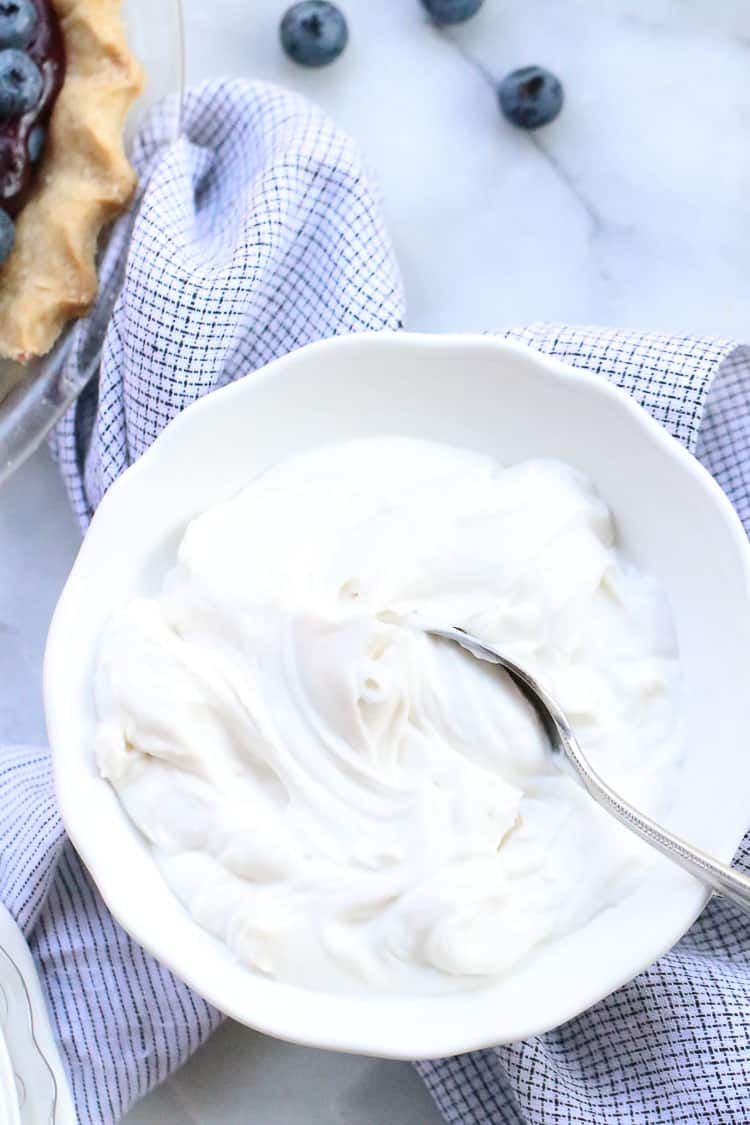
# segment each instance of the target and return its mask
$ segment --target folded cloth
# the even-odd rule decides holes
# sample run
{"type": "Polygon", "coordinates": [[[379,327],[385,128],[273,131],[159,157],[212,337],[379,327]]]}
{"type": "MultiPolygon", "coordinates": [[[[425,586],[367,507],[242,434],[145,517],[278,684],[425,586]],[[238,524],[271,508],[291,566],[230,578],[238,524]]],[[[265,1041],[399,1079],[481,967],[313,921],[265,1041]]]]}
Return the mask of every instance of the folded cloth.
{"type": "MultiPolygon", "coordinates": [[[[312,340],[353,331],[401,327],[403,301],[400,276],[373,192],[353,142],[304,99],[266,84],[238,80],[209,82],[188,93],[183,113],[184,138],[164,151],[164,133],[174,127],[169,105],[140,133],[134,159],[147,185],[130,240],[124,284],[113,311],[104,344],[100,374],[59,426],[53,443],[76,514],[84,527],[111,482],[150,445],[162,428],[192,400],[312,340]]],[[[126,217],[114,237],[104,267],[114,271],[130,228],[126,217]]],[[[87,322],[78,329],[71,366],[88,347],[87,322]]]]}
{"type": "MultiPolygon", "coordinates": [[[[77,516],[84,527],[109,484],[146,448],[165,424],[193,399],[309,340],[340,332],[400,326],[402,299],[397,269],[371,193],[350,143],[304,102],[269,86],[214,82],[187,95],[184,139],[157,156],[158,128],[142,137],[138,160],[149,180],[133,231],[123,287],[108,329],[99,377],[57,428],[53,445],[77,516]]],[[[677,948],[634,983],[558,1031],[506,1048],[418,1065],[446,1120],[467,1125],[482,1123],[738,1122],[747,1120],[748,1054],[745,1014],[750,996],[750,929],[727,908],[715,902],[677,948]]],[[[83,1125],[113,1122],[139,1097],[178,1066],[222,1018],[135,945],[114,922],[64,835],[56,812],[47,752],[13,748],[0,756],[0,896],[21,923],[36,959],[83,1125]]],[[[726,342],[535,325],[506,335],[608,377],[622,385],[705,462],[731,495],[744,518],[750,516],[746,451],[750,438],[745,388],[750,360],[745,350],[726,342]]],[[[125,237],[115,232],[109,264],[114,268],[125,237]]],[[[76,348],[86,351],[86,323],[78,331],[76,348]]]]}

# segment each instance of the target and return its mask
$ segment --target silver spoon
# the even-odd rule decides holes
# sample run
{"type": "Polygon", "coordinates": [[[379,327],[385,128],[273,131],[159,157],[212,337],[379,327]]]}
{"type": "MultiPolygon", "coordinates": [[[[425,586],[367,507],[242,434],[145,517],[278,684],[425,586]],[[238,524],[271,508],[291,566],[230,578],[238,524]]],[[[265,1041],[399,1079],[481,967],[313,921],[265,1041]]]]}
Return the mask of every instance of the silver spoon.
{"type": "Polygon", "coordinates": [[[564,752],[584,786],[595,801],[633,833],[701,881],[716,893],[730,900],[750,913],[750,878],[692,846],[631,806],[604,782],[589,764],[576,739],[561,709],[533,677],[494,648],[486,645],[460,628],[433,628],[420,625],[428,634],[455,642],[477,659],[500,665],[508,674],[536,711],[553,750],[564,752]]]}

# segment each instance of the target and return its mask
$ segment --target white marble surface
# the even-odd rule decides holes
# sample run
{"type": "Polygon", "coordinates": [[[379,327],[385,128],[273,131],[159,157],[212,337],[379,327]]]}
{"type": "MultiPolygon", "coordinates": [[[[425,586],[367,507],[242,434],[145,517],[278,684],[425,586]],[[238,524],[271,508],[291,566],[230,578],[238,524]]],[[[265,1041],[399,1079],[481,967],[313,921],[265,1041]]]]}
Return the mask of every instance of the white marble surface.
{"type": "Polygon", "coordinates": [[[567,104],[558,121],[532,138],[503,123],[491,87],[448,38],[426,26],[418,0],[340,0],[350,17],[351,43],[344,57],[324,72],[305,72],[284,59],[277,45],[277,21],[286,0],[186,0],[189,70],[194,80],[217,73],[250,74],[293,85],[319,102],[357,137],[383,185],[388,217],[405,275],[410,325],[420,329],[484,329],[541,318],[718,334],[743,333],[750,289],[750,225],[745,221],[750,175],[750,4],[735,0],[488,0],[478,14],[451,37],[496,77],[532,61],[556,71],[565,85],[567,104]]]}
{"type": "MultiPolygon", "coordinates": [[[[286,62],[277,46],[277,24],[286,0],[185,0],[189,79],[224,73],[254,75],[292,85],[317,100],[358,138],[382,185],[387,216],[405,276],[410,327],[426,330],[486,329],[532,319],[556,319],[743,336],[750,299],[750,228],[745,214],[750,182],[750,5],[737,0],[486,0],[481,14],[449,39],[425,25],[417,0],[341,0],[350,18],[352,40],[346,55],[327,71],[307,73],[286,62]],[[486,78],[464,53],[496,75],[535,61],[556,70],[566,86],[567,103],[561,119],[532,139],[502,122],[486,78]]],[[[187,1122],[266,1125],[329,1123],[431,1125],[438,1117],[409,1066],[331,1055],[276,1043],[228,1024],[188,1066],[129,1116],[128,1125],[187,1122]]],[[[49,458],[42,452],[0,492],[0,741],[43,739],[39,670],[47,621],[76,550],[77,534],[49,458]]]]}

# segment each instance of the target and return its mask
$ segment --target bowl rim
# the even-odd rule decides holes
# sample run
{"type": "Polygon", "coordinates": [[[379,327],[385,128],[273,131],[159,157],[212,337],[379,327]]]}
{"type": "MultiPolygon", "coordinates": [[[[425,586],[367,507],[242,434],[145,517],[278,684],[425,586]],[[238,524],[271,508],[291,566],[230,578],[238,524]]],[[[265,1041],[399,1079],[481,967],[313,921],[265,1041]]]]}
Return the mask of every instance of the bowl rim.
{"type": "MultiPolygon", "coordinates": [[[[658,949],[618,972],[613,972],[609,988],[581,986],[579,1004],[553,1023],[530,1020],[527,1025],[515,1024],[511,1036],[478,1028],[474,1035],[441,1026],[437,1020],[424,1027],[424,1045],[405,1050],[397,1035],[389,1044],[363,1020],[356,1033],[341,1031],[333,1015],[343,1002],[354,1001],[374,1015],[395,1001],[393,997],[336,995],[302,989],[264,978],[238,966],[247,977],[272,990],[276,1004],[261,1003],[257,1012],[248,1013],[246,1003],[225,987],[217,987],[163,937],[130,910],[125,892],[109,877],[107,853],[89,833],[76,791],[77,774],[85,770],[80,753],[77,771],[71,771],[59,749],[65,742],[66,708],[55,687],[55,668],[66,656],[69,607],[76,599],[75,587],[79,575],[98,549],[91,535],[85,538],[51,621],[44,660],[44,698],[58,804],[66,830],[112,914],[137,942],[206,1000],[236,1020],[274,1037],[315,1047],[396,1059],[428,1059],[485,1048],[539,1034],[582,1013],[648,968],[686,933],[711,896],[691,879],[690,907],[658,949]],[[319,1022],[293,1015],[303,993],[321,1018],[319,1022]]],[[[375,348],[385,353],[394,350],[459,351],[467,355],[490,351],[497,357],[517,357],[542,378],[556,378],[585,386],[591,393],[611,400],[631,418],[664,455],[678,464],[694,486],[704,492],[724,524],[728,545],[741,563],[745,590],[750,594],[750,545],[741,523],[728,498],[708,471],[633,398],[605,377],[565,363],[518,342],[490,335],[412,333],[401,330],[338,336],[315,342],[270,362],[267,366],[194,402],[168,424],[151,447],[109,489],[92,520],[92,530],[105,521],[134,483],[149,475],[196,424],[231,407],[236,398],[303,365],[323,361],[333,350],[375,348]]],[[[438,1005],[447,997],[439,996],[426,999],[438,1005]]]]}

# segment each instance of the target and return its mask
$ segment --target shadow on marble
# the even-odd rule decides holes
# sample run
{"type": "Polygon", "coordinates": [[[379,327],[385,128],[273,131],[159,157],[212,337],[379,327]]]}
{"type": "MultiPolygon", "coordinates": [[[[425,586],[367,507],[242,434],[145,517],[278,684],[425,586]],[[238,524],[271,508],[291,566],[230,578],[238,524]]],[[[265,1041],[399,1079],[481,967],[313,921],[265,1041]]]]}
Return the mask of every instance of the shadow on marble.
{"type": "Polygon", "coordinates": [[[240,1121],[258,1125],[399,1125],[440,1125],[442,1120],[411,1065],[315,1050],[275,1041],[228,1021],[180,1072],[136,1107],[124,1120],[122,1125],[237,1125],[240,1121]]]}

